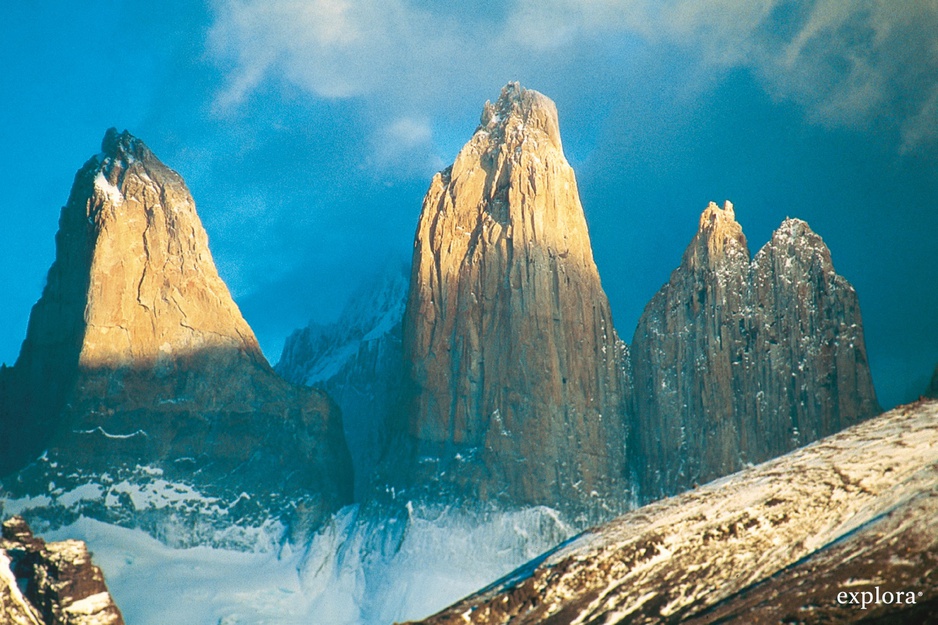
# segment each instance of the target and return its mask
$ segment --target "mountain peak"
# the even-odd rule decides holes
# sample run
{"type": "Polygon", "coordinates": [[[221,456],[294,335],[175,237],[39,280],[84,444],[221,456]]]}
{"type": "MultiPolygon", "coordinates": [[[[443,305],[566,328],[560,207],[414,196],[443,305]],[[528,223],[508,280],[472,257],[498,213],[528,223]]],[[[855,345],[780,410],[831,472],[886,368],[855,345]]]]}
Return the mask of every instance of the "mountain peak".
{"type": "Polygon", "coordinates": [[[725,200],[723,208],[719,207],[716,202],[710,201],[708,205],[701,214],[699,225],[699,229],[711,228],[716,224],[728,222],[735,222],[735,211],[732,202],[725,200]]]}
{"type": "Polygon", "coordinates": [[[101,144],[101,153],[98,157],[98,162],[121,162],[125,164],[129,164],[139,160],[154,160],[154,156],[144,142],[133,135],[127,129],[120,133],[114,126],[106,131],[101,144]]]}
{"type": "Polygon", "coordinates": [[[534,90],[524,88],[517,82],[509,82],[502,90],[500,96],[493,105],[489,100],[485,103],[481,117],[479,130],[491,134],[504,141],[519,139],[522,143],[526,134],[536,129],[544,133],[554,147],[561,150],[561,143],[556,105],[550,98],[534,90]]]}
{"type": "Polygon", "coordinates": [[[818,267],[827,273],[833,273],[834,269],[830,251],[821,236],[814,232],[808,223],[800,219],[788,217],[784,220],[778,228],[774,231],[770,240],[756,256],[755,265],[760,265],[766,262],[765,258],[774,252],[785,258],[800,258],[806,272],[812,263],[816,263],[818,267]]]}
{"type": "MultiPolygon", "coordinates": [[[[217,271],[195,203],[183,179],[130,133],[109,129],[103,140],[104,152],[87,161],[77,175],[67,204],[62,208],[54,262],[40,300],[34,306],[20,356],[14,368],[16,397],[3,397],[27,425],[18,425],[16,458],[4,462],[25,472],[14,479],[26,490],[94,479],[105,485],[112,475],[138,483],[150,479],[133,467],[144,467],[199,491],[209,503],[211,496],[240,502],[240,492],[248,493],[252,510],[237,515],[257,528],[278,513],[273,501],[290,498],[296,505],[295,522],[316,525],[351,499],[351,468],[338,411],[323,393],[290,386],[271,370],[251,330],[217,271]]],[[[210,523],[227,515],[227,509],[166,508],[166,523],[186,513],[210,523]]],[[[135,513],[101,504],[100,514],[107,519],[135,513]]]]}
{"type": "Polygon", "coordinates": [[[426,196],[415,239],[412,279],[403,323],[407,426],[402,475],[415,484],[440,483],[457,498],[597,510],[608,501],[610,510],[626,500],[625,435],[620,418],[626,395],[621,366],[625,359],[593,258],[587,226],[573,171],[562,154],[556,106],[542,94],[509,82],[496,102],[485,104],[481,124],[449,170],[435,178],[426,196]],[[520,460],[535,468],[523,474],[515,469],[520,460]]]}
{"type": "Polygon", "coordinates": [[[715,263],[731,255],[741,263],[748,263],[749,255],[746,239],[741,226],[736,220],[733,204],[727,200],[722,209],[712,200],[700,216],[698,233],[685,252],[685,263],[692,267],[715,267],[715,263]]]}

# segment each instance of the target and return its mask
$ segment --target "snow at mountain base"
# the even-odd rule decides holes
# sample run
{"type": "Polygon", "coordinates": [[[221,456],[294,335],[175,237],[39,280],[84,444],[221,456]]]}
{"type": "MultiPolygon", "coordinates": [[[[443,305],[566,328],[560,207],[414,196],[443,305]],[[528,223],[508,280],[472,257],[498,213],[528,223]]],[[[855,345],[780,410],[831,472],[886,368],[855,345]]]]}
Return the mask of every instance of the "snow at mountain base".
{"type": "Polygon", "coordinates": [[[139,625],[271,624],[374,625],[425,617],[485,585],[566,538],[573,532],[551,509],[539,508],[479,515],[450,510],[415,510],[403,507],[401,517],[381,519],[349,505],[304,550],[282,549],[247,552],[207,547],[172,549],[142,531],[123,528],[82,517],[70,525],[43,535],[48,541],[74,537],[86,541],[128,623],[139,625]]]}

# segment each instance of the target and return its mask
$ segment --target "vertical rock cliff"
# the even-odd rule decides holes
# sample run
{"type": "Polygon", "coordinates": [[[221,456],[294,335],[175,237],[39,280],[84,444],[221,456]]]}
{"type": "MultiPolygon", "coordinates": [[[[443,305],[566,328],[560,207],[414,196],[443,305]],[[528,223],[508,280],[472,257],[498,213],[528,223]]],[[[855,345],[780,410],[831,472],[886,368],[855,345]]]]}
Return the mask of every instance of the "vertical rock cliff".
{"type": "Polygon", "coordinates": [[[633,373],[636,385],[634,399],[634,440],[643,487],[652,494],[670,493],[738,469],[743,454],[753,443],[749,435],[749,417],[739,399],[748,392],[746,375],[749,368],[748,340],[751,312],[748,305],[749,275],[749,254],[746,239],[729,203],[722,210],[713,203],[701,214],[699,230],[683,255],[681,266],[673,272],[668,283],[651,299],[640,319],[632,345],[633,373]]]}
{"type": "Polygon", "coordinates": [[[751,299],[757,322],[753,329],[754,351],[760,357],[753,384],[755,424],[765,433],[763,453],[774,456],[843,429],[880,412],[870,375],[858,298],[849,282],[835,272],[829,249],[804,221],[787,218],[753,260],[751,299]]]}
{"type": "Polygon", "coordinates": [[[415,237],[411,281],[404,322],[403,342],[406,373],[403,417],[405,466],[411,484],[439,481],[432,487],[469,500],[579,507],[619,506],[626,498],[626,433],[622,417],[626,390],[623,375],[627,349],[617,337],[593,257],[573,171],[563,155],[555,104],[545,96],[512,83],[504,88],[496,104],[485,104],[480,125],[451,167],[436,175],[426,196],[415,237]]]}
{"type": "Polygon", "coordinates": [[[835,272],[826,245],[803,221],[787,219],[752,261],[732,205],[728,201],[722,210],[713,203],[702,213],[699,229],[669,281],[647,305],[636,330],[631,347],[634,381],[633,424],[634,461],[646,499],[672,494],[786,452],[870,417],[879,411],[868,366],[857,295],[849,283],[835,272]]]}
{"type": "Polygon", "coordinates": [[[338,410],[324,394],[291,386],[273,372],[216,270],[192,198],[181,177],[160,162],[139,139],[110,129],[104,139],[101,152],[78,171],[68,203],[62,210],[54,261],[42,296],[32,311],[25,341],[12,374],[19,392],[7,405],[7,419],[29,430],[20,463],[33,462],[2,485],[16,497],[50,492],[64,496],[73,488],[95,485],[65,499],[96,516],[133,525],[142,525],[159,535],[180,524],[188,534],[205,520],[256,525],[287,515],[295,526],[315,526],[351,498],[351,470],[338,410]]]}

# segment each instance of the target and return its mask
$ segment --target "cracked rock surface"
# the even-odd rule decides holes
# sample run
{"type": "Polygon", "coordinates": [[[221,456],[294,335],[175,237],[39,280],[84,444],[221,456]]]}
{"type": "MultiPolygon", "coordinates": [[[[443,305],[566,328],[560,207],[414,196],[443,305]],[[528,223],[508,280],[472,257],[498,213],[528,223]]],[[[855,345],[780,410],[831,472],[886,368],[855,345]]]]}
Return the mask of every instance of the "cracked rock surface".
{"type": "Polygon", "coordinates": [[[315,527],[351,499],[351,467],[338,409],[323,393],[290,385],[273,372],[216,270],[193,199],[181,177],[162,163],[137,137],[109,129],[100,152],[79,169],[56,236],[56,254],[43,295],[32,311],[26,338],[14,369],[3,372],[17,390],[5,399],[2,423],[16,435],[1,437],[10,448],[2,473],[21,469],[2,479],[9,510],[21,511],[35,523],[61,525],[80,514],[147,530],[170,543],[217,542],[251,546],[256,537],[224,529],[230,526],[271,529],[284,524],[302,532],[315,527]]]}
{"type": "Polygon", "coordinates": [[[563,154],[555,105],[549,98],[511,82],[494,104],[486,103],[479,126],[451,167],[435,175],[425,198],[415,238],[410,289],[403,326],[403,345],[406,375],[400,449],[389,471],[409,475],[402,485],[431,483],[445,498],[602,511],[605,505],[620,506],[627,500],[626,437],[623,414],[628,387],[623,373],[628,353],[614,330],[609,303],[602,289],[573,172],[563,154]]]}

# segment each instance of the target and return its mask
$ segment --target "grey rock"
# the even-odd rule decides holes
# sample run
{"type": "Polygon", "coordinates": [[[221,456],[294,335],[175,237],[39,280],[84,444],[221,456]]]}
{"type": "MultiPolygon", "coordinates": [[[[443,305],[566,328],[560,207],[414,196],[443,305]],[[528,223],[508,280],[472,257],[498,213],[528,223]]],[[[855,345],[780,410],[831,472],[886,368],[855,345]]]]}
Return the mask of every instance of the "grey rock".
{"type": "Polygon", "coordinates": [[[859,304],[854,288],[834,271],[828,248],[803,220],[787,219],[750,263],[747,244],[730,202],[722,209],[712,203],[702,214],[699,230],[670,279],[646,306],[637,326],[631,346],[634,385],[632,462],[640,481],[643,501],[667,496],[781,454],[879,413],[866,354],[859,304]]]}

